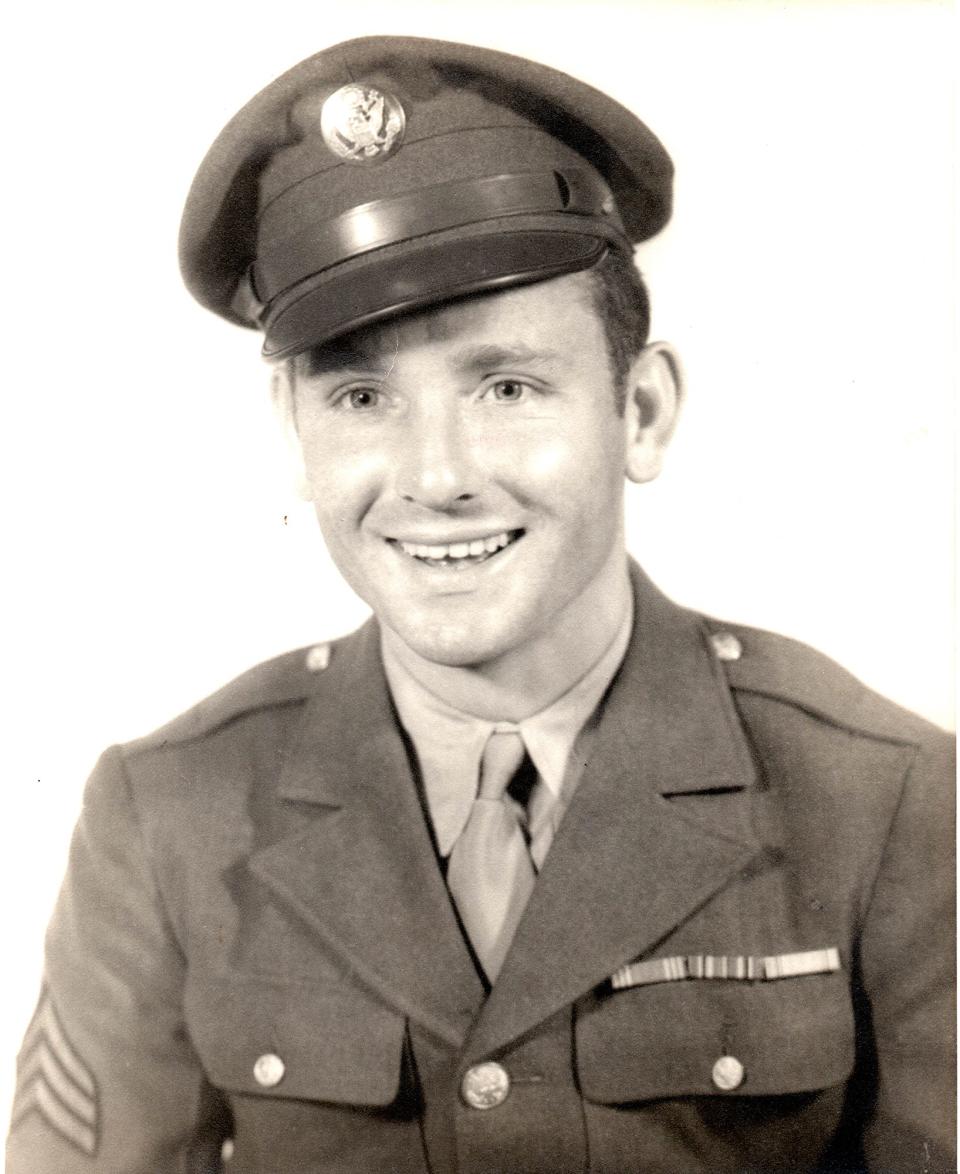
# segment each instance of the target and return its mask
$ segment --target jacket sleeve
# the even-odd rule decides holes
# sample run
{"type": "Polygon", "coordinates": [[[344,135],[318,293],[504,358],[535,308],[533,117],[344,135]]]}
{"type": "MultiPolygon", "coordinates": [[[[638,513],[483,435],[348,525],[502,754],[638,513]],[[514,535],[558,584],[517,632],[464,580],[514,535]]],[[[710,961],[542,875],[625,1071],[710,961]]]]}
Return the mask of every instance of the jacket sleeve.
{"type": "Polygon", "coordinates": [[[224,1110],[206,1080],[186,1034],[182,1016],[182,989],[185,965],[153,881],[119,749],[104,753],[87,786],[82,814],[74,834],[67,873],[48,932],[44,987],[18,1059],[17,1088],[8,1143],[8,1174],[168,1174],[219,1170],[220,1143],[227,1129],[224,1110]]]}
{"type": "Polygon", "coordinates": [[[957,1170],[954,1137],[956,1056],[955,1013],[954,827],[953,822],[954,767],[951,738],[935,737],[932,746],[922,747],[908,776],[888,838],[862,930],[860,968],[871,1030],[876,1099],[864,1132],[864,1150],[870,1171],[922,1171],[932,1174],[957,1170]]]}

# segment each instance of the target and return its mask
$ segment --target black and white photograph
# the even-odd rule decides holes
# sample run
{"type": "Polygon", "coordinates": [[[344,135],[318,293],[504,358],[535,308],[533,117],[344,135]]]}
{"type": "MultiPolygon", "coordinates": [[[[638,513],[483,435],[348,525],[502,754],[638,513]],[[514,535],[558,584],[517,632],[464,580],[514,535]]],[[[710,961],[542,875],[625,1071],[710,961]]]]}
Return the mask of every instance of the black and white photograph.
{"type": "Polygon", "coordinates": [[[9,1174],[939,1174],[956,1170],[955,865],[955,394],[958,346],[956,6],[947,0],[585,0],[323,4],[181,3],[151,11],[97,0],[17,10],[4,49],[7,398],[5,444],[7,766],[2,849],[7,954],[0,1085],[9,1174]]]}

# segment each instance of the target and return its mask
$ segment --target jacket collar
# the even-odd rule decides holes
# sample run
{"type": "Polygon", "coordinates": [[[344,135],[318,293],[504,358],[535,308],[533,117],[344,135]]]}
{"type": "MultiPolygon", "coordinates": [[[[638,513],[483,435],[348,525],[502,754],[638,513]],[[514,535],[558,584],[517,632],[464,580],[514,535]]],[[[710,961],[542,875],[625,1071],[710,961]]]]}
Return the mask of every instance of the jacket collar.
{"type": "Polygon", "coordinates": [[[636,566],[632,568],[636,614],[630,646],[606,698],[591,759],[557,835],[500,976],[481,1012],[484,989],[468,954],[436,857],[380,662],[378,632],[373,621],[339,645],[304,709],[299,738],[279,783],[284,799],[320,808],[304,830],[261,851],[250,862],[255,873],[298,911],[381,998],[456,1047],[470,1034],[469,1052],[486,1055],[600,983],[624,962],[642,954],[728,881],[757,851],[744,792],[755,781],[751,757],[724,678],[699,620],[666,600],[636,566]],[[667,798],[710,793],[710,802],[667,798]]]}

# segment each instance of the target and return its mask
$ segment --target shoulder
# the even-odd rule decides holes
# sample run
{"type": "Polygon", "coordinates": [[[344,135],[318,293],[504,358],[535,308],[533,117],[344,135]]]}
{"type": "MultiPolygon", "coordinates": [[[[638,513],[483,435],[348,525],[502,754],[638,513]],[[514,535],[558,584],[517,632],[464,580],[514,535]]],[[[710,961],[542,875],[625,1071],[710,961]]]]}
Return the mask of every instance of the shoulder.
{"type": "Polygon", "coordinates": [[[952,746],[953,738],[947,732],[873,691],[828,656],[794,639],[768,631],[702,617],[708,638],[735,697],[748,704],[752,699],[771,710],[792,710],[804,714],[813,722],[860,737],[914,747],[936,744],[952,746]]]}
{"type": "Polygon", "coordinates": [[[134,758],[151,751],[186,745],[206,739],[241,721],[261,714],[298,709],[318,688],[318,680],[334,658],[348,654],[351,637],[315,644],[287,652],[254,666],[152,733],[127,743],[119,749],[126,758],[134,758]]]}
{"type": "Polygon", "coordinates": [[[950,849],[934,848],[952,826],[955,784],[955,737],[876,693],[826,655],[798,641],[767,631],[705,619],[704,625],[719,673],[724,677],[741,730],[771,800],[797,842],[820,844],[818,860],[834,859],[836,843],[845,842],[851,860],[864,846],[885,844],[897,819],[902,824],[901,839],[920,860],[937,852],[948,858],[950,849]]]}

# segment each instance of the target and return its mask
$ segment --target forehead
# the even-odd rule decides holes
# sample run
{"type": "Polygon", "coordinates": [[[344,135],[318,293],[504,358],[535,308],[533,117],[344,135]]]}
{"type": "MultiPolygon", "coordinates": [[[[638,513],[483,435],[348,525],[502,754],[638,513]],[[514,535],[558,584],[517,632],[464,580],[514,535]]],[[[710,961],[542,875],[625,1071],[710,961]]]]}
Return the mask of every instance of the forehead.
{"type": "Polygon", "coordinates": [[[364,327],[305,353],[299,358],[308,374],[315,375],[394,361],[399,352],[428,348],[438,353],[460,347],[509,346],[514,353],[528,352],[531,357],[577,350],[594,345],[603,349],[602,323],[594,306],[590,273],[577,273],[534,284],[465,297],[441,305],[364,327]]]}

